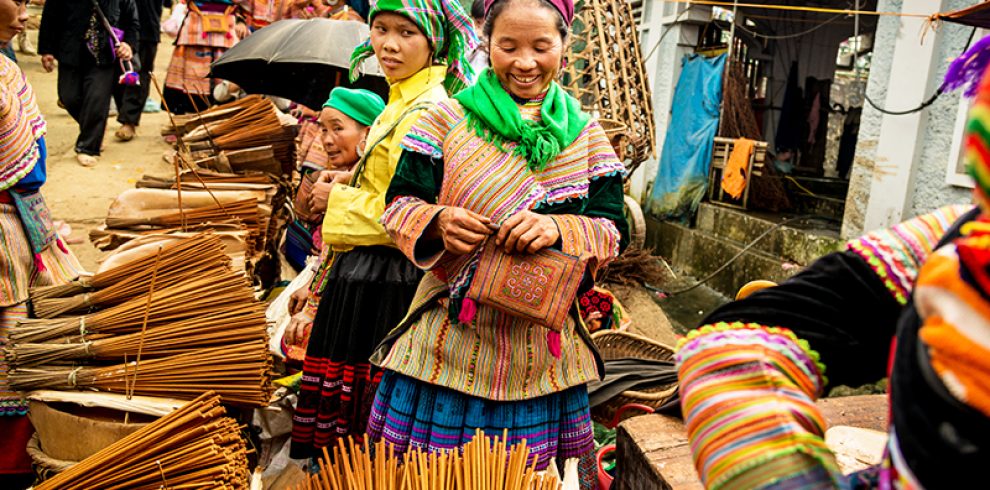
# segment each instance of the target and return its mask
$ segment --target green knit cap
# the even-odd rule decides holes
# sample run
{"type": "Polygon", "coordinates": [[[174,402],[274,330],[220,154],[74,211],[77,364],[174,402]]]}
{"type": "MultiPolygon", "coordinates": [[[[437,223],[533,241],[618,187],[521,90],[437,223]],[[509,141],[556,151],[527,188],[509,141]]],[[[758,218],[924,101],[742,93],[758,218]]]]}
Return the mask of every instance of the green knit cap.
{"type": "Polygon", "coordinates": [[[331,91],[330,97],[322,107],[335,109],[345,114],[364,126],[370,126],[385,108],[384,101],[376,94],[366,89],[350,89],[342,87],[336,87],[331,91]]]}

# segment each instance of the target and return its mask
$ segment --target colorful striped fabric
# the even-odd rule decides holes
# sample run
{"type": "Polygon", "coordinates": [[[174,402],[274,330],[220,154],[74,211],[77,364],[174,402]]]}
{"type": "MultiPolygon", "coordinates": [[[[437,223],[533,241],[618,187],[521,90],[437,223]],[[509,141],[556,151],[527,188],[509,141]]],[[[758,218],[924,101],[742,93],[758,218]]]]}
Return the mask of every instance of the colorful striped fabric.
{"type": "Polygon", "coordinates": [[[696,329],[678,343],[677,358],[683,411],[696,468],[707,489],[744,489],[761,488],[772,483],[784,485],[776,488],[831,488],[840,475],[834,457],[824,444],[825,421],[814,402],[827,382],[817,354],[787,329],[740,323],[721,323],[696,329]]]}
{"type": "Polygon", "coordinates": [[[478,428],[490,435],[500,437],[504,429],[508,429],[508,442],[513,445],[524,440],[537,457],[537,470],[545,470],[554,456],[559,461],[584,456],[594,449],[594,441],[587,390],[582,386],[569,389],[550,395],[519,402],[505,403],[470,397],[453,390],[423,383],[392,372],[385,372],[373,405],[368,426],[369,436],[374,440],[383,439],[392,443],[397,454],[402,454],[411,448],[420,448],[430,452],[456,449],[471,439],[478,428]]]}
{"type": "Polygon", "coordinates": [[[40,271],[36,269],[31,245],[26,236],[19,216],[13,204],[0,204],[0,307],[7,307],[28,301],[29,288],[60,284],[76,278],[82,269],[72,252],[62,250],[60,246],[49,246],[38,255],[47,269],[40,271]]]}
{"type": "MultiPolygon", "coordinates": [[[[383,12],[393,12],[406,16],[418,26],[428,41],[436,64],[447,65],[447,71],[444,85],[449,94],[454,94],[473,84],[475,79],[474,70],[467,58],[467,54],[472,52],[479,43],[472,20],[459,0],[378,0],[373,2],[368,17],[369,22],[373,22],[376,15],[383,12]]],[[[369,39],[356,47],[350,58],[350,77],[352,82],[356,80],[358,73],[358,68],[365,59],[375,55],[369,39]]]]}
{"type": "Polygon", "coordinates": [[[971,209],[972,205],[949,205],[886,229],[875,231],[846,243],[847,250],[861,256],[870,266],[900,304],[906,304],[919,270],[935,246],[945,233],[958,218],[971,209]]]}
{"type": "MultiPolygon", "coordinates": [[[[990,77],[987,70],[980,82],[968,116],[969,117],[964,138],[965,148],[964,157],[966,161],[967,171],[974,180],[975,185],[974,194],[984,212],[990,211],[990,77]]],[[[980,57],[986,57],[983,53],[980,57]]]]}
{"type": "Polygon", "coordinates": [[[914,305],[923,323],[919,335],[928,352],[931,365],[949,392],[960,401],[990,417],[990,301],[987,296],[990,286],[990,221],[976,221],[963,228],[969,235],[935,252],[921,270],[915,292],[914,305]]]}
{"type": "Polygon", "coordinates": [[[23,74],[14,62],[4,57],[0,57],[0,191],[11,188],[32,170],[41,157],[41,150],[38,145],[38,140],[45,135],[47,127],[36,102],[34,91],[27,82],[23,74]]]}
{"type": "MultiPolygon", "coordinates": [[[[441,299],[423,313],[392,345],[381,366],[385,368],[428,383],[447,387],[472,396],[500,401],[523,400],[555,393],[567,388],[586,384],[598,377],[595,359],[576,329],[581,328],[571,320],[561,333],[561,355],[559,359],[553,356],[546,341],[546,328],[481,305],[471,326],[450,322],[446,306],[449,300],[441,299]]],[[[432,274],[428,274],[421,285],[420,290],[430,289],[429,283],[441,282],[432,274]]]]}

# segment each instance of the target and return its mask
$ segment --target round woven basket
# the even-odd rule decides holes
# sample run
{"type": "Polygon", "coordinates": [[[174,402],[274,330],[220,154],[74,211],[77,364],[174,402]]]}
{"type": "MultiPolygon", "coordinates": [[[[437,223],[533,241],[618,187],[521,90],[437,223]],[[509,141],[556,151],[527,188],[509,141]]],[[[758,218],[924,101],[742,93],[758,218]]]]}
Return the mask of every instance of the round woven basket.
{"type": "Polygon", "coordinates": [[[615,119],[603,118],[597,120],[602,127],[616,154],[619,160],[625,162],[626,158],[629,154],[630,145],[632,140],[629,134],[629,127],[624,123],[615,119]]]}
{"type": "Polygon", "coordinates": [[[37,477],[39,481],[47,480],[61,472],[66,470],[78,463],[74,461],[66,461],[53,458],[48,455],[41,449],[39,433],[35,433],[27,444],[26,451],[32,459],[37,477]]]}
{"type": "MultiPolygon", "coordinates": [[[[674,352],[673,348],[643,336],[626,331],[608,330],[595,333],[591,336],[604,360],[627,358],[635,358],[666,361],[674,361],[674,352]]],[[[596,407],[592,410],[592,418],[601,423],[606,423],[612,420],[619,409],[627,404],[640,404],[648,406],[654,409],[658,409],[669,401],[676,395],[678,388],[677,382],[667,385],[660,385],[644,390],[627,390],[603,404],[596,407]]]]}

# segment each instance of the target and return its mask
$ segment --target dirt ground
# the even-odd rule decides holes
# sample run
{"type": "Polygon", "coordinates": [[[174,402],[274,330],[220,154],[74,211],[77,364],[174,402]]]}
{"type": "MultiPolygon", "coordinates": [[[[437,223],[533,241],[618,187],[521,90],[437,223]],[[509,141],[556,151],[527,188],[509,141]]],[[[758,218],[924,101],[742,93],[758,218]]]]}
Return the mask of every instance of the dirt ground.
{"type": "MultiPolygon", "coordinates": [[[[136,138],[125,143],[116,140],[113,134],[119,126],[114,117],[109,117],[104,141],[105,149],[97,166],[90,168],[81,167],[75,160],[74,145],[79,128],[66,111],[57,106],[57,73],[44,73],[39,57],[18,53],[18,63],[35,90],[40,108],[48,123],[48,181],[42,189],[55,220],[63,220],[71,226],[72,234],[68,237],[69,245],[87,270],[95,271],[102,253],[89,242],[88,231],[104,221],[109,206],[119,193],[134,186],[135,182],[144,174],[169,175],[175,170],[161,158],[163,153],[170,148],[160,138],[160,130],[168,117],[165,112],[143,114],[136,138]]],[[[155,65],[155,72],[160,84],[164,82],[166,68],[173,48],[168,38],[161,43],[155,65]]],[[[160,100],[153,87],[151,99],[160,100]]],[[[36,41],[37,30],[28,32],[36,41]]]]}

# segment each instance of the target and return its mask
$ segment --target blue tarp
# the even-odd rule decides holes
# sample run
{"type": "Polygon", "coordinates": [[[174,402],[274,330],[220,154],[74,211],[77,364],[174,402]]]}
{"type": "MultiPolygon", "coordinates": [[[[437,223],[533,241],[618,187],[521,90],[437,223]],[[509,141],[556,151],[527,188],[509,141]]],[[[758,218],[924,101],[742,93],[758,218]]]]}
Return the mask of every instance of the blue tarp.
{"type": "Polygon", "coordinates": [[[697,55],[686,55],[682,62],[682,70],[674,94],[671,113],[657,174],[647,208],[652,215],[659,218],[687,220],[694,215],[706,189],[707,179],[713,148],[713,140],[718,129],[724,68],[726,55],[710,58],[697,55]]]}

